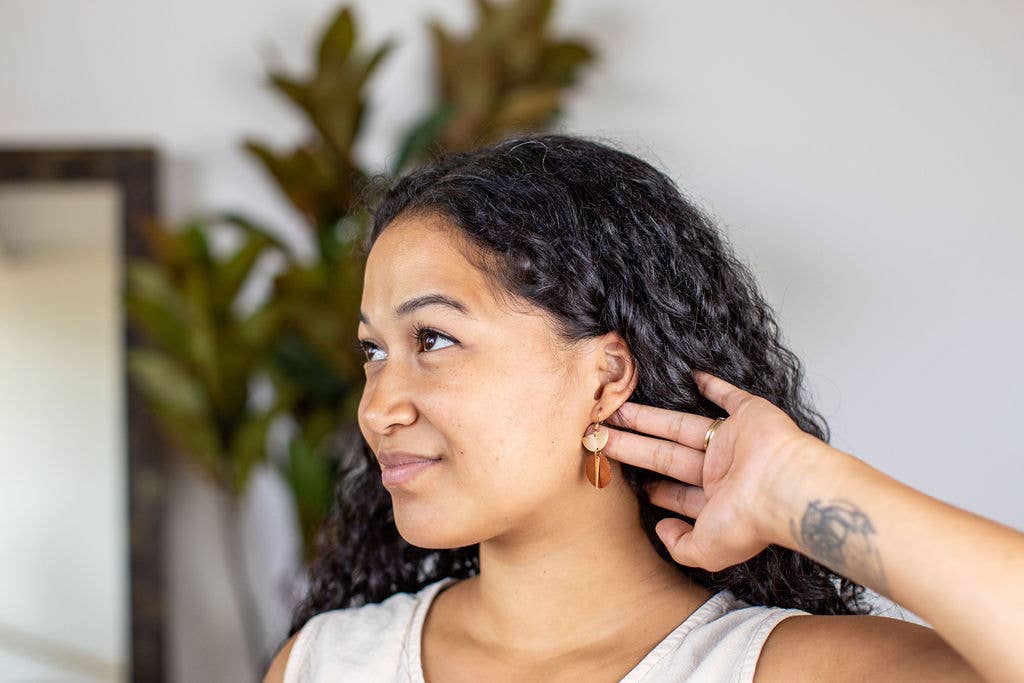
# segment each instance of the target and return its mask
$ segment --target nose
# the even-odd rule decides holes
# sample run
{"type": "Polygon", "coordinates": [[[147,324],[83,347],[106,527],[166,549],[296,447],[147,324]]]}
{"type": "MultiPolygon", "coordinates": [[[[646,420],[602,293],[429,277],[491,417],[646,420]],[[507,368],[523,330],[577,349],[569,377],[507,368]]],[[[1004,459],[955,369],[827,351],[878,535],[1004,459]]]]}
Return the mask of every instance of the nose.
{"type": "MultiPolygon", "coordinates": [[[[416,411],[412,398],[414,394],[413,383],[405,376],[397,363],[390,363],[373,372],[367,379],[358,409],[358,419],[366,437],[368,432],[379,437],[390,434],[396,426],[412,424],[416,418],[416,411]]],[[[371,444],[377,441],[366,438],[371,444]]]]}

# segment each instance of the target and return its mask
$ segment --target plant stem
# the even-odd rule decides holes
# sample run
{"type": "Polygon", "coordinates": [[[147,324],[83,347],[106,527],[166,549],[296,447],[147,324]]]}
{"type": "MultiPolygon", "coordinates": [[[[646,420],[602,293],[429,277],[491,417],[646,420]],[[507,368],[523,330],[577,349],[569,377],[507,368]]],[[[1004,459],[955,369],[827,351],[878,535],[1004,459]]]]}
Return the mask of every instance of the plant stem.
{"type": "Polygon", "coordinates": [[[255,594],[248,576],[242,521],[241,499],[223,491],[221,497],[222,525],[225,544],[225,556],[231,584],[240,616],[250,663],[256,671],[258,676],[262,675],[266,656],[263,650],[263,637],[264,631],[255,594]]]}

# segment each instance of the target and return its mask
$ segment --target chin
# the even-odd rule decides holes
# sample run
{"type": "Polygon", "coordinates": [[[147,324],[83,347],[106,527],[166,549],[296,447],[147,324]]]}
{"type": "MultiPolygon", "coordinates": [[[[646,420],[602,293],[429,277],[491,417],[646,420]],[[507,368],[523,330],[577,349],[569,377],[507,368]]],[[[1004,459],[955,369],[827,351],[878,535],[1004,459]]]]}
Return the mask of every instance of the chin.
{"type": "Polygon", "coordinates": [[[394,514],[397,530],[404,540],[413,546],[426,549],[453,549],[467,546],[479,542],[479,537],[467,533],[466,527],[460,524],[457,517],[433,514],[417,515],[402,509],[402,504],[395,504],[394,514]]]}

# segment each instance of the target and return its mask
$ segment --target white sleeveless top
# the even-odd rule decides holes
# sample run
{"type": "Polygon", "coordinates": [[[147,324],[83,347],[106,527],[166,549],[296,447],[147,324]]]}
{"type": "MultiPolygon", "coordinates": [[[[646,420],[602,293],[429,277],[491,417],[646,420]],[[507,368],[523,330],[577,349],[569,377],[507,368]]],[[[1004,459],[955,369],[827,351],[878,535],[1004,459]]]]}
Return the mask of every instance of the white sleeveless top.
{"type": "MultiPolygon", "coordinates": [[[[331,610],[315,615],[302,627],[291,649],[284,674],[283,683],[321,683],[340,681],[355,683],[424,683],[420,652],[423,623],[430,604],[440,589],[458,578],[446,577],[425,586],[416,593],[397,593],[380,602],[352,608],[331,610]]],[[[773,627],[787,617],[811,614],[804,610],[750,605],[725,588],[713,595],[654,647],[619,683],[713,682],[750,683],[762,647],[773,627]]]]}

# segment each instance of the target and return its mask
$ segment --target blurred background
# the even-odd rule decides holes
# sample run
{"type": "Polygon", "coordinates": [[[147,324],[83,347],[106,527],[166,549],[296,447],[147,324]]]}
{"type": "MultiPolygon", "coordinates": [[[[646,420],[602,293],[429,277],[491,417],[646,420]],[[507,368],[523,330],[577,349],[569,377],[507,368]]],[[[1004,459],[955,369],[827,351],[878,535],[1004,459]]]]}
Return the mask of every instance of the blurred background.
{"type": "MultiPolygon", "coordinates": [[[[0,681],[253,681],[286,634],[290,611],[304,590],[303,569],[351,431],[363,375],[353,344],[363,265],[352,247],[367,223],[358,201],[380,180],[414,167],[429,148],[461,150],[523,131],[545,130],[599,136],[659,166],[720,222],[729,241],[753,269],[790,345],[805,363],[810,392],[832,428],[833,444],[927,494],[1016,528],[1024,528],[1018,491],[1024,424],[1016,415],[1024,372],[1022,347],[1024,133],[1019,123],[1024,101],[1024,5],[1014,2],[624,2],[613,0],[421,0],[336,3],[318,0],[122,1],[0,0],[0,681]]],[[[921,621],[899,606],[879,600],[887,615],[921,621]]]]}

